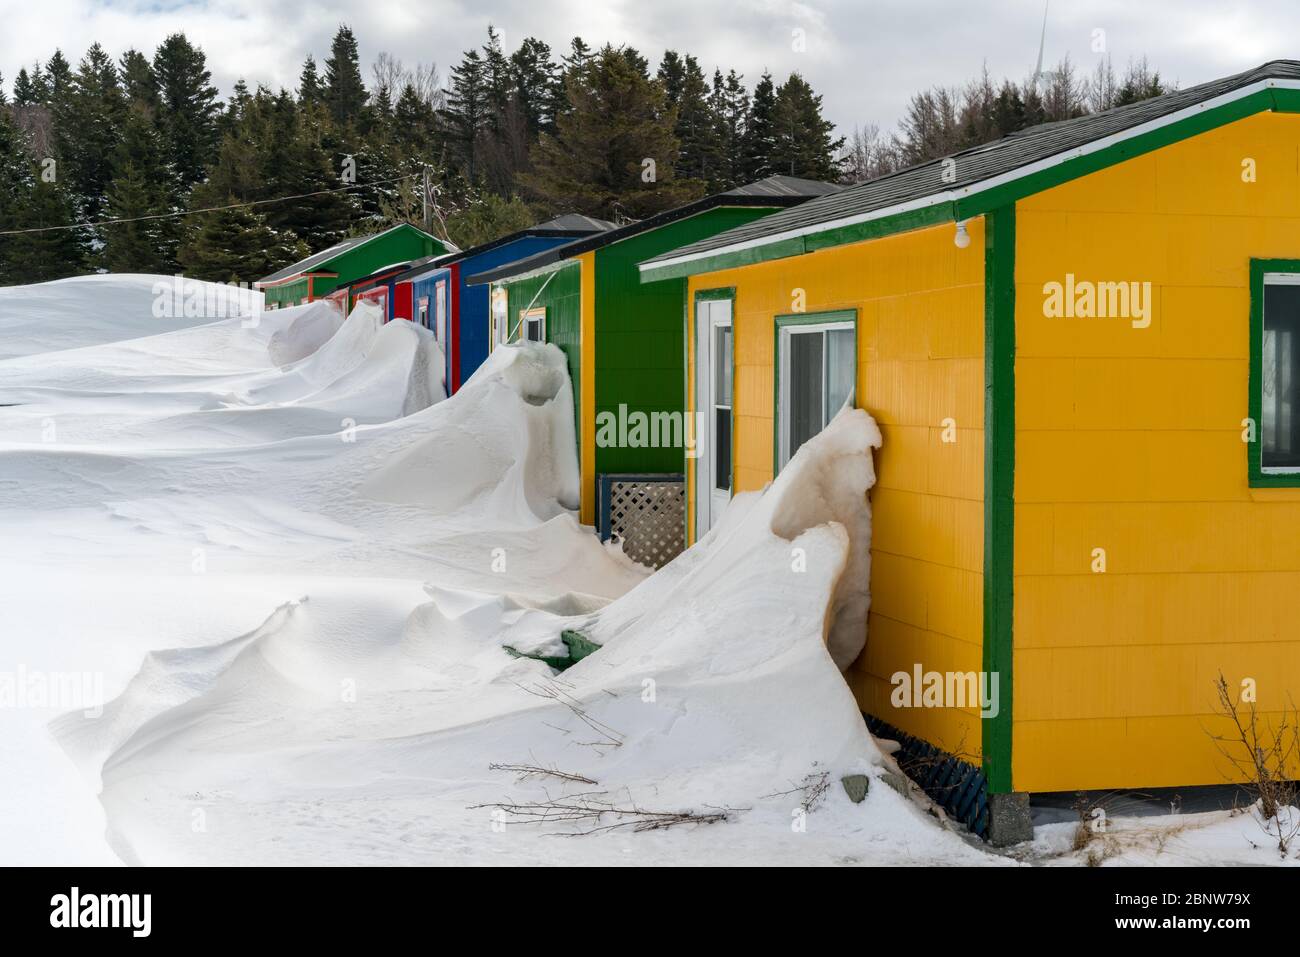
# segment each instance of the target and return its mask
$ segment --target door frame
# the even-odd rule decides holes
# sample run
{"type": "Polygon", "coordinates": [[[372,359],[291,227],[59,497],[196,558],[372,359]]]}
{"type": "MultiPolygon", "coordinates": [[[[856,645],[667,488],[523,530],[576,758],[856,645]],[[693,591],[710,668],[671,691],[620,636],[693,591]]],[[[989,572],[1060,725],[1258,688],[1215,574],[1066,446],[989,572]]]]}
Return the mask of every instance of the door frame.
{"type": "Polygon", "coordinates": [[[735,410],[736,378],[736,287],[719,287],[697,290],[691,302],[690,345],[694,356],[692,381],[686,383],[693,396],[688,406],[693,409],[697,423],[705,424],[711,441],[706,456],[699,454],[701,435],[695,435],[697,454],[693,471],[694,497],[688,516],[693,534],[690,541],[698,541],[701,536],[700,527],[701,507],[704,500],[702,490],[706,489],[711,512],[713,495],[713,466],[711,442],[712,431],[713,341],[711,327],[709,341],[709,418],[704,417],[700,401],[702,363],[700,353],[699,309],[701,303],[724,300],[730,303],[730,326],[732,330],[732,395],[731,399],[732,419],[731,441],[732,485],[729,497],[735,494],[736,446],[735,410]],[[702,465],[707,468],[707,484],[701,481],[702,465]]]}
{"type": "Polygon", "coordinates": [[[861,341],[858,309],[846,309],[775,315],[774,322],[773,379],[774,384],[773,407],[773,478],[780,473],[782,452],[787,440],[789,416],[781,414],[789,407],[782,393],[781,376],[784,359],[782,347],[783,334],[792,327],[803,326],[821,326],[830,327],[851,324],[854,336],[855,377],[854,382],[854,405],[858,404],[857,373],[860,366],[859,346],[861,341]]]}

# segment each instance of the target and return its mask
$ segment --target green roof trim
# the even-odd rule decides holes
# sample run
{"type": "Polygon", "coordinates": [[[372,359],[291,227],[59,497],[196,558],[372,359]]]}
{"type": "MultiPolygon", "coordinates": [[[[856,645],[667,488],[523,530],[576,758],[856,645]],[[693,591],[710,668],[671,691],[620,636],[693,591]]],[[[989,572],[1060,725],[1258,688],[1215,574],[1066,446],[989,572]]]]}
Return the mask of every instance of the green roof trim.
{"type": "Polygon", "coordinates": [[[1300,61],[1275,61],[1241,74],[1100,113],[1034,127],[990,143],[861,184],[641,262],[642,281],[647,282],[739,267],[978,216],[1033,194],[1261,112],[1300,113],[1300,61]]]}

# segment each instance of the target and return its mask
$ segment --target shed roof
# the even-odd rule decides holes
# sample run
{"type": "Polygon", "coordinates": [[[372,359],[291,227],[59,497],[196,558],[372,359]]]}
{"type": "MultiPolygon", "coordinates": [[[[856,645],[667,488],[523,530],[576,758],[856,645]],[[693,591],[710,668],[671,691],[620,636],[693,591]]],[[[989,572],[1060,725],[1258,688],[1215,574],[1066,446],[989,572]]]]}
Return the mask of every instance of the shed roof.
{"type": "Polygon", "coordinates": [[[476,246],[450,253],[441,254],[412,261],[411,268],[398,277],[398,282],[411,279],[432,269],[440,268],[528,237],[577,238],[616,228],[614,223],[575,213],[565,214],[476,246]]]}
{"type": "Polygon", "coordinates": [[[844,189],[839,185],[789,176],[776,175],[709,196],[660,213],[648,218],[594,234],[514,262],[502,265],[467,278],[468,284],[477,284],[529,273],[555,263],[667,225],[714,208],[731,206],[764,207],[788,207],[844,189]]]}
{"type": "MultiPolygon", "coordinates": [[[[809,251],[798,242],[807,236],[936,207],[935,222],[981,214],[996,205],[989,191],[1015,183],[1011,199],[1047,189],[1059,182],[1246,115],[1279,106],[1278,91],[1300,91],[1300,60],[1277,60],[1239,74],[1098,113],[1028,128],[993,142],[868,181],[648,259],[640,267],[646,280],[725,267],[716,263],[722,254],[746,251],[751,262],[809,251]],[[1144,143],[1137,138],[1159,131],[1164,135],[1144,143]],[[781,250],[760,250],[782,244],[781,250]]],[[[872,238],[846,231],[840,243],[872,238]]],[[[1284,108],[1296,110],[1293,93],[1284,108]]],[[[835,244],[824,240],[812,248],[835,244]]]]}
{"type": "Polygon", "coordinates": [[[396,230],[405,229],[414,230],[440,243],[435,237],[407,223],[400,223],[392,227],[372,234],[350,238],[283,268],[257,281],[254,285],[275,284],[310,272],[321,271],[334,260],[347,253],[396,230]]]}

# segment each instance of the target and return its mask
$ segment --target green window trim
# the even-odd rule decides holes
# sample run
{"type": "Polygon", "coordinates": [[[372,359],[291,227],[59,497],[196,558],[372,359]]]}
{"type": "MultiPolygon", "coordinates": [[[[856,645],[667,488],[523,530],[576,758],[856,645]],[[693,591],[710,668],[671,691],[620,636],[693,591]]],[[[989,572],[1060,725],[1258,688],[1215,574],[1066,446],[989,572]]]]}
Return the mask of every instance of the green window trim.
{"type": "MultiPolygon", "coordinates": [[[[732,363],[732,401],[733,417],[732,440],[733,485],[732,492],[734,497],[734,474],[736,458],[736,431],[734,421],[736,378],[736,364],[735,331],[737,319],[736,310],[736,287],[729,286],[696,290],[689,307],[688,338],[684,344],[684,350],[691,350],[695,361],[688,366],[684,359],[683,368],[690,368],[693,374],[686,379],[683,409],[692,408],[697,423],[702,417],[702,411],[698,407],[699,355],[694,351],[698,343],[698,304],[704,301],[731,300],[733,338],[732,363]],[[691,401],[690,393],[694,393],[696,401],[691,401]]],[[[699,457],[694,458],[698,466],[694,469],[695,496],[691,501],[685,517],[687,536],[687,541],[698,541],[696,521],[699,504],[699,457]]],[[[699,436],[695,435],[696,448],[698,453],[699,436]]],[[[684,461],[682,475],[688,474],[684,461]]]]}
{"type": "Polygon", "coordinates": [[[1015,293],[1016,224],[1014,204],[987,213],[985,233],[985,434],[983,608],[983,668],[986,674],[999,676],[999,710],[995,717],[981,718],[981,742],[984,772],[990,793],[1012,792],[1014,571],[1015,369],[1016,338],[1015,293]]]}
{"type": "Polygon", "coordinates": [[[1263,448],[1262,433],[1263,389],[1263,348],[1265,277],[1271,273],[1300,273],[1300,260],[1251,258],[1250,263],[1250,326],[1248,396],[1248,415],[1253,428],[1253,440],[1244,443],[1246,447],[1248,485],[1252,488],[1300,488],[1300,471],[1292,472],[1265,471],[1262,464],[1263,448]]]}
{"type": "MultiPolygon", "coordinates": [[[[859,314],[857,308],[811,312],[774,315],[773,354],[774,392],[773,399],[773,477],[779,474],[781,450],[781,352],[780,343],[782,330],[793,326],[838,323],[852,323],[854,337],[855,381],[854,406],[860,400],[856,393],[856,372],[858,364],[858,346],[860,342],[859,314]]],[[[733,374],[733,389],[735,379],[733,374]]]]}

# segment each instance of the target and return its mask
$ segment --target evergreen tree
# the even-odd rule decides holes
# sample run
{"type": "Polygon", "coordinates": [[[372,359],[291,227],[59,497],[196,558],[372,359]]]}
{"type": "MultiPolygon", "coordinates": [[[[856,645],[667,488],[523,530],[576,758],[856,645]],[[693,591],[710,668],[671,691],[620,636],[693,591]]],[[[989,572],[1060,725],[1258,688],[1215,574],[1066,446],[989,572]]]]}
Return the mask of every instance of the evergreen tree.
{"type": "MultiPolygon", "coordinates": [[[[112,177],[112,156],[120,137],[120,128],[126,116],[126,101],[119,84],[116,67],[98,43],[92,45],[82,59],[66,93],[55,100],[53,108],[58,156],[57,179],[68,186],[76,209],[87,219],[99,219],[104,207],[106,190],[112,177]]],[[[47,208],[53,210],[56,200],[46,197],[47,208]]]]}
{"type": "Polygon", "coordinates": [[[686,80],[686,67],[681,57],[675,50],[666,50],[661,60],[657,73],[657,77],[664,90],[666,105],[670,108],[677,108],[680,103],[686,80]]]}
{"type": "Polygon", "coordinates": [[[127,51],[119,61],[119,72],[124,93],[130,104],[143,106],[151,116],[156,116],[159,104],[158,82],[149,60],[140,52],[133,49],[127,51]]]}
{"type": "MultiPolygon", "coordinates": [[[[0,223],[5,229],[15,228],[25,213],[24,205],[30,195],[34,178],[25,136],[10,117],[8,110],[0,109],[0,223]]],[[[0,235],[0,286],[28,281],[13,268],[11,247],[20,241],[20,237],[0,235]]]]}
{"type": "Polygon", "coordinates": [[[764,71],[754,89],[746,119],[741,148],[741,180],[751,182],[767,177],[774,172],[774,156],[776,148],[776,99],[775,86],[770,72],[764,71]]]}
{"type": "Polygon", "coordinates": [[[27,70],[23,66],[15,77],[14,90],[14,104],[19,107],[36,105],[42,101],[42,95],[32,80],[27,70]]]}
{"type": "MultiPolygon", "coordinates": [[[[186,276],[214,282],[253,282],[300,257],[303,248],[287,243],[269,227],[259,213],[247,206],[205,213],[196,217],[197,223],[189,239],[180,249],[180,261],[186,276]]],[[[227,203],[236,202],[231,196],[227,203]]]]}
{"type": "Polygon", "coordinates": [[[178,188],[185,192],[203,179],[204,169],[212,160],[219,137],[217,92],[210,82],[211,78],[202,50],[191,44],[183,34],[172,34],[165,39],[155,53],[153,63],[159,94],[157,121],[178,188]]]}
{"type": "Polygon", "coordinates": [[[504,198],[491,193],[485,193],[472,199],[447,218],[447,229],[450,240],[464,250],[522,230],[534,224],[535,220],[526,203],[517,196],[504,198]]]}
{"type": "Polygon", "coordinates": [[[701,194],[699,183],[677,179],[674,168],[679,145],[670,124],[662,85],[638,72],[620,51],[608,45],[580,68],[570,73],[566,82],[571,109],[558,119],[555,136],[543,135],[535,151],[535,172],[521,177],[547,206],[556,211],[571,210],[609,219],[646,216],[676,206],[701,194]],[[653,177],[645,163],[647,159],[654,163],[653,177]]]}
{"type": "Polygon", "coordinates": [[[58,48],[47,62],[45,73],[45,102],[52,105],[56,103],[69,91],[72,81],[72,67],[58,48]]]}
{"type": "Polygon", "coordinates": [[[550,132],[554,129],[553,118],[554,91],[559,82],[556,65],[552,59],[550,47],[542,41],[528,36],[510,58],[510,70],[514,98],[524,119],[530,138],[535,139],[542,132],[550,132]]]}
{"type": "Polygon", "coordinates": [[[715,179],[719,162],[717,131],[708,101],[709,86],[695,57],[688,55],[683,60],[683,76],[676,109],[675,135],[680,144],[679,157],[676,166],[679,175],[709,182],[715,179]]]}
{"type": "Polygon", "coordinates": [[[777,90],[774,114],[776,140],[773,161],[774,171],[782,174],[832,182],[839,180],[840,171],[837,156],[844,146],[844,137],[832,138],[834,127],[821,113],[822,96],[816,94],[798,73],[792,73],[786,82],[777,90]]]}
{"type": "Polygon", "coordinates": [[[361,74],[357,41],[351,29],[345,25],[341,25],[333,38],[330,57],[326,59],[325,82],[325,100],[331,117],[335,123],[342,127],[361,125],[368,95],[361,74]]]}
{"type": "Polygon", "coordinates": [[[447,141],[453,165],[463,174],[468,182],[475,183],[477,178],[476,149],[480,134],[488,127],[488,100],[482,58],[477,50],[465,51],[460,63],[451,70],[447,104],[442,113],[446,128],[447,141]]]}
{"type": "Polygon", "coordinates": [[[320,103],[324,101],[325,92],[314,57],[309,54],[304,63],[299,79],[298,96],[300,103],[308,105],[320,103]]]}
{"type": "Polygon", "coordinates": [[[170,273],[174,271],[177,239],[176,220],[169,218],[141,219],[166,214],[172,211],[165,164],[162,160],[162,143],[145,106],[137,103],[131,110],[122,132],[122,138],[113,154],[113,178],[107,193],[106,215],[110,219],[137,220],[103,226],[104,244],[99,261],[110,272],[170,273]]]}
{"type": "Polygon", "coordinates": [[[436,142],[436,114],[431,105],[419,95],[413,84],[406,83],[394,107],[393,126],[403,134],[409,153],[413,156],[428,161],[432,159],[436,142]]]}
{"type": "Polygon", "coordinates": [[[84,230],[74,228],[74,211],[66,191],[58,184],[38,177],[18,202],[18,214],[12,221],[12,228],[19,230],[49,230],[26,232],[7,237],[4,246],[5,269],[14,281],[25,283],[39,283],[84,273],[87,250],[84,230]]]}

